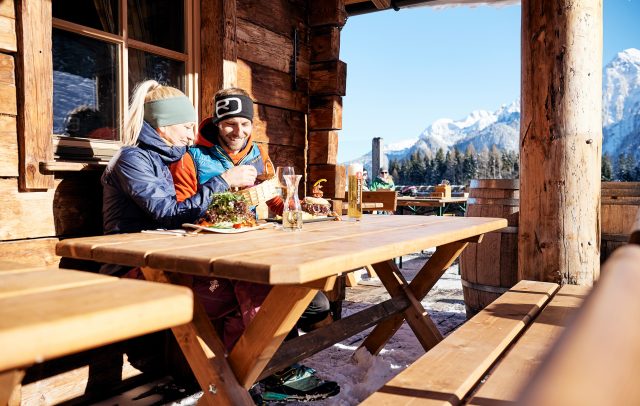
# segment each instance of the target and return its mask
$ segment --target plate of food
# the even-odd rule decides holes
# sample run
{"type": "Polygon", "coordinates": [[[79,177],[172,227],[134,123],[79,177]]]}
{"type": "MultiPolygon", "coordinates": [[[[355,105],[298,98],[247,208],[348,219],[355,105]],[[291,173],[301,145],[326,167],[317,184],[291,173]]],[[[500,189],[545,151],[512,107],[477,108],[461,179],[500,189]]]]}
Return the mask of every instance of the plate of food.
{"type": "MultiPolygon", "coordinates": [[[[334,212],[331,211],[331,203],[327,200],[321,197],[305,197],[301,203],[301,206],[303,213],[302,219],[303,223],[307,223],[323,221],[340,220],[339,216],[334,212]]],[[[267,218],[266,221],[273,222],[282,222],[282,216],[277,216],[274,218],[267,218]]]]}
{"type": "Polygon", "coordinates": [[[264,224],[258,225],[255,219],[255,215],[251,211],[246,198],[242,195],[229,192],[222,192],[213,195],[211,203],[202,218],[195,222],[195,224],[188,223],[182,224],[183,227],[197,230],[217,233],[232,234],[251,231],[271,226],[270,224],[264,224]]]}
{"type": "Polygon", "coordinates": [[[182,226],[186,228],[209,232],[225,234],[234,234],[246,232],[265,228],[269,227],[273,227],[273,224],[266,223],[258,225],[251,227],[234,227],[235,225],[231,223],[230,226],[221,225],[213,226],[204,226],[195,224],[185,223],[182,226]]]}

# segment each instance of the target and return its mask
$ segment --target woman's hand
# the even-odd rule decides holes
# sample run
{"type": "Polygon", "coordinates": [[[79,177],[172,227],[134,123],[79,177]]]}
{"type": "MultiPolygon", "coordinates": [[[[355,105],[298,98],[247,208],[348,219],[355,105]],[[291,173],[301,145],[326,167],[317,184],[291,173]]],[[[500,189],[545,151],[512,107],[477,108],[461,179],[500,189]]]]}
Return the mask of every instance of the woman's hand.
{"type": "Polygon", "coordinates": [[[232,168],[223,173],[221,176],[227,183],[231,187],[242,187],[253,186],[256,180],[257,175],[257,171],[255,167],[248,165],[240,165],[232,168]]]}

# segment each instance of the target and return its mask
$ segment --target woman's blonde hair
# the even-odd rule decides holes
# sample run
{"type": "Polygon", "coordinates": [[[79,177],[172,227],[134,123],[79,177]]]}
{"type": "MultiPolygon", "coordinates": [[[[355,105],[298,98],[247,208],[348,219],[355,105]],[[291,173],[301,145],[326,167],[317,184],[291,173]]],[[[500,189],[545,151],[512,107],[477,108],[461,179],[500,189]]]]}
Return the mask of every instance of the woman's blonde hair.
{"type": "Polygon", "coordinates": [[[144,103],[152,101],[166,99],[179,96],[185,96],[181,90],[170,86],[163,85],[154,80],[148,80],[138,84],[135,89],[131,98],[128,114],[128,119],[125,124],[123,134],[123,141],[124,145],[135,146],[144,121],[144,103]]]}

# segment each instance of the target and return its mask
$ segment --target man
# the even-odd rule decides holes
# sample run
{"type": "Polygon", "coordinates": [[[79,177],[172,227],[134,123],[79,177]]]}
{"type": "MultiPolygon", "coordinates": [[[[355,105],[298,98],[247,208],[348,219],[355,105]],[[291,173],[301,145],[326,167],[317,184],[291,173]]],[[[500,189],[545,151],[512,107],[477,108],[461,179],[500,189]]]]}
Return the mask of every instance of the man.
{"type": "MultiPolygon", "coordinates": [[[[237,87],[218,91],[214,97],[214,115],[204,120],[200,125],[196,143],[180,161],[171,167],[178,199],[184,199],[196,193],[200,184],[215,182],[221,185],[224,191],[232,187],[252,186],[258,177],[268,178],[274,175],[273,165],[265,148],[252,141],[253,102],[247,92],[237,87]]],[[[230,350],[259,309],[270,290],[270,286],[224,279],[194,278],[194,291],[203,303],[209,316],[221,331],[225,346],[230,350]]],[[[263,400],[285,401],[299,399],[322,399],[337,394],[340,388],[335,382],[324,381],[316,377],[313,369],[297,364],[263,380],[265,392],[261,394],[263,400]]],[[[318,293],[299,320],[298,326],[305,330],[312,330],[315,325],[330,320],[328,299],[322,292],[318,293]]],[[[281,214],[283,210],[283,202],[279,196],[266,203],[273,212],[281,214]]],[[[297,336],[297,328],[294,328],[288,338],[297,336]]]]}

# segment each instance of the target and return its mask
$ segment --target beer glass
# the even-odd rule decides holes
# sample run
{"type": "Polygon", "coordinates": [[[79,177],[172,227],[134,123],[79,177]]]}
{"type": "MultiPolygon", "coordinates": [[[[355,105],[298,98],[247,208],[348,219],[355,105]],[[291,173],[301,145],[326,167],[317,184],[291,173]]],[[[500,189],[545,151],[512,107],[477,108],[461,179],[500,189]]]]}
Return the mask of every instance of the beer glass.
{"type": "Polygon", "coordinates": [[[363,172],[363,168],[362,164],[355,163],[348,166],[348,219],[354,221],[359,221],[362,217],[362,192],[363,172]]]}

